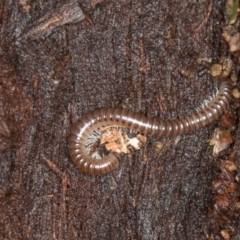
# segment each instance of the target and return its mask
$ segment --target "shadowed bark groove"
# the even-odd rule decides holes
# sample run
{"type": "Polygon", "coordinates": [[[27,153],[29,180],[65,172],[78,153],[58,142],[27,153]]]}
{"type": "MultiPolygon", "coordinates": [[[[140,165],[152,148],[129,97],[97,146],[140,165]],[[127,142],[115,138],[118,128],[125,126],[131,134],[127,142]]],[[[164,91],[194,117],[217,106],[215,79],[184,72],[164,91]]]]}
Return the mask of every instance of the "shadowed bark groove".
{"type": "MultiPolygon", "coordinates": [[[[119,1],[91,0],[78,1],[9,1],[1,0],[0,5],[0,177],[0,239],[45,239],[60,239],[109,240],[113,239],[140,240],[191,240],[222,239],[222,220],[217,218],[214,209],[215,200],[212,190],[212,183],[216,175],[219,158],[212,158],[212,148],[208,143],[217,121],[195,132],[175,138],[166,138],[158,139],[147,135],[147,142],[142,149],[123,156],[119,167],[114,171],[102,176],[92,176],[79,171],[71,161],[68,150],[68,141],[71,128],[84,116],[95,109],[121,107],[153,117],[168,119],[180,117],[195,111],[203,101],[216,92],[216,83],[208,71],[212,65],[208,62],[217,63],[222,59],[229,57],[228,46],[221,37],[222,29],[225,25],[225,1],[213,0],[194,1],[152,0],[127,0],[119,1]],[[156,144],[159,140],[165,145],[160,152],[156,152],[156,144]]],[[[227,154],[221,156],[223,161],[234,150],[236,166],[239,166],[239,133],[237,120],[234,126],[235,141],[227,154]]],[[[231,233],[231,239],[239,239],[238,214],[228,214],[228,227],[236,230],[231,233]]],[[[235,101],[231,109],[238,115],[239,104],[235,101]]],[[[238,59],[234,58],[234,63],[238,66],[238,59]]]]}

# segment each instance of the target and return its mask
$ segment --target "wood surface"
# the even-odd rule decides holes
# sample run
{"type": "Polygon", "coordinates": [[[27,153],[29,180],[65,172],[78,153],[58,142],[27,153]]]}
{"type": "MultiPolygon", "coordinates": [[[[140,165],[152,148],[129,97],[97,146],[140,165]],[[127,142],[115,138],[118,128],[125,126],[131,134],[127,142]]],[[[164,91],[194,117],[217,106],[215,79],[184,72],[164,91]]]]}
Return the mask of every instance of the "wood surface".
{"type": "MultiPolygon", "coordinates": [[[[218,178],[219,162],[235,154],[236,164],[239,168],[239,135],[238,122],[232,127],[234,141],[228,153],[213,158],[209,141],[215,129],[221,123],[215,122],[204,128],[181,137],[157,139],[147,135],[147,143],[139,150],[123,156],[119,168],[104,176],[94,176],[83,173],[73,165],[69,156],[68,141],[71,128],[85,115],[98,108],[124,108],[153,117],[168,119],[183,116],[196,110],[202,103],[216,92],[216,79],[209,74],[211,64],[220,62],[224,58],[233,58],[235,66],[239,65],[238,58],[229,53],[228,45],[221,36],[222,30],[226,24],[225,1],[213,0],[194,1],[190,0],[177,1],[171,0],[122,0],[118,1],[88,0],[76,2],[54,0],[44,1],[18,0],[0,0],[0,239],[27,240],[77,239],[90,240],[207,240],[223,239],[220,231],[227,230],[234,240],[240,239],[239,216],[232,211],[216,211],[216,199],[211,183],[218,178]],[[160,141],[165,145],[161,151],[156,151],[156,144],[160,141]]],[[[234,100],[230,108],[238,117],[239,103],[234,100]]]]}

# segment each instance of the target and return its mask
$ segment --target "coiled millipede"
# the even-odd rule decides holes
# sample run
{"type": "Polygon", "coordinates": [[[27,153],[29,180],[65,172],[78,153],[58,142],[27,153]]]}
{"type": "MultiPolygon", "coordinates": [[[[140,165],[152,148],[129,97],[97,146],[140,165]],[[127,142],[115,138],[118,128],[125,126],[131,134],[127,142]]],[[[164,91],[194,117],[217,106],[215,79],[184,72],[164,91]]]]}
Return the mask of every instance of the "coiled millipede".
{"type": "Polygon", "coordinates": [[[143,115],[125,109],[109,108],[96,110],[86,116],[77,123],[71,133],[69,146],[70,156],[74,164],[81,170],[87,173],[98,175],[105,174],[117,168],[119,164],[120,154],[112,152],[100,159],[91,158],[86,150],[86,143],[89,136],[93,131],[103,126],[117,125],[121,127],[133,129],[144,134],[154,135],[158,137],[165,136],[177,136],[191,132],[207,125],[219,118],[227,108],[231,99],[231,85],[230,81],[224,80],[220,83],[218,93],[212,101],[206,106],[200,110],[194,113],[178,119],[164,120],[154,118],[150,118],[143,115]]]}

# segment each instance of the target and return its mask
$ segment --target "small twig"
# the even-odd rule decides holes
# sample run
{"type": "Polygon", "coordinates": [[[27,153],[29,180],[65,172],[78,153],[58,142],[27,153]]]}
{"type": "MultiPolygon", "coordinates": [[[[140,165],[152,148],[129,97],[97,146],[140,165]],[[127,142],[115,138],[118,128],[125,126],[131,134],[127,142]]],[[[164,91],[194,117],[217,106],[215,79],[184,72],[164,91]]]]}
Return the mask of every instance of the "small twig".
{"type": "Polygon", "coordinates": [[[82,11],[84,15],[86,20],[93,26],[95,25],[92,19],[85,9],[84,8],[82,4],[78,2],[78,4],[82,11]]]}
{"type": "Polygon", "coordinates": [[[53,239],[57,239],[57,232],[56,228],[57,222],[56,218],[58,209],[57,200],[57,196],[55,195],[52,200],[52,216],[53,214],[52,221],[52,228],[53,234],[52,232],[53,238],[53,239]]]}
{"type": "Polygon", "coordinates": [[[36,39],[42,36],[46,36],[50,35],[53,30],[57,27],[67,24],[79,22],[85,18],[84,14],[82,10],[77,3],[68,3],[70,4],[66,4],[60,8],[54,10],[48,13],[42,17],[30,26],[28,27],[26,31],[22,34],[21,39],[36,39]]]}
{"type": "Polygon", "coordinates": [[[206,18],[205,16],[202,22],[197,28],[195,31],[195,33],[198,33],[203,27],[207,22],[210,16],[213,6],[213,0],[211,0],[210,5],[209,3],[208,10],[206,18]]]}
{"type": "Polygon", "coordinates": [[[58,176],[59,177],[62,179],[63,179],[63,174],[57,166],[58,165],[54,164],[51,160],[44,157],[43,158],[43,159],[47,164],[49,168],[55,172],[58,176]]]}
{"type": "Polygon", "coordinates": [[[62,177],[62,185],[61,194],[60,205],[60,209],[61,217],[59,223],[59,239],[64,239],[64,233],[67,232],[67,229],[66,229],[68,225],[66,219],[67,219],[67,215],[66,211],[67,211],[66,207],[67,201],[66,196],[69,180],[69,178],[66,172],[63,172],[62,177]]]}
{"type": "MultiPolygon", "coordinates": [[[[55,164],[50,160],[44,157],[43,158],[43,159],[47,164],[51,170],[52,170],[61,178],[62,182],[61,194],[60,199],[60,204],[59,209],[60,215],[61,213],[59,224],[58,222],[59,231],[58,235],[59,239],[63,239],[64,238],[64,234],[67,230],[68,229],[64,229],[67,225],[67,220],[66,222],[67,217],[66,214],[67,216],[66,210],[67,212],[66,205],[67,198],[66,198],[68,186],[69,186],[69,177],[67,173],[65,171],[63,172],[60,171],[56,164],[55,164]]],[[[57,206],[56,201],[56,197],[53,197],[53,202],[54,216],[56,215],[58,207],[57,206]]],[[[56,222],[55,218],[57,217],[53,217],[53,237],[56,238],[56,222]]]]}

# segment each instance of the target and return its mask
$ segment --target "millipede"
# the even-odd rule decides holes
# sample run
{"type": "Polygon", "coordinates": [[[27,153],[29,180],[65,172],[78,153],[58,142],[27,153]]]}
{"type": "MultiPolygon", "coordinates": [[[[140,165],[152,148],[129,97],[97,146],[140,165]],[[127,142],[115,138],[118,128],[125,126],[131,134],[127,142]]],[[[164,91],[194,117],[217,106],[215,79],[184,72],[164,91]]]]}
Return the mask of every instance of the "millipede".
{"type": "Polygon", "coordinates": [[[96,110],[86,116],[80,120],[73,129],[70,136],[69,145],[70,156],[74,164],[81,170],[86,173],[97,175],[102,175],[114,170],[119,166],[120,154],[115,152],[111,152],[107,155],[100,159],[95,159],[88,154],[86,150],[86,145],[89,135],[94,131],[104,126],[116,125],[125,128],[129,128],[141,133],[158,137],[166,136],[167,137],[185,134],[206,126],[219,118],[228,107],[231,96],[231,83],[227,80],[222,80],[219,84],[219,89],[214,99],[200,110],[181,118],[165,120],[147,117],[143,114],[135,113],[129,110],[116,108],[105,108],[96,110]]]}

